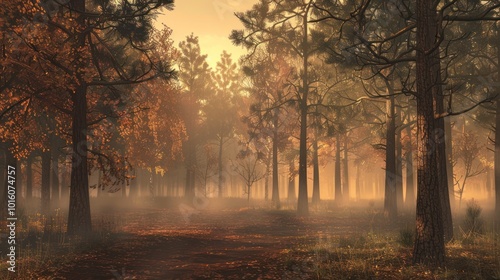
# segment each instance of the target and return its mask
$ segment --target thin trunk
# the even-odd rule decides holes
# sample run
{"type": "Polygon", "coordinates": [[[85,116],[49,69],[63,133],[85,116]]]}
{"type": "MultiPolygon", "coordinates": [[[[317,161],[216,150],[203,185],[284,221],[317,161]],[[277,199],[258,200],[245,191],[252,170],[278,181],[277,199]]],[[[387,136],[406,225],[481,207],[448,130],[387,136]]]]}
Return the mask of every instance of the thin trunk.
{"type": "Polygon", "coordinates": [[[344,137],[343,160],[343,198],[346,202],[349,201],[350,197],[349,175],[349,171],[348,150],[348,140],[347,133],[344,137]]]}
{"type": "Polygon", "coordinates": [[[266,160],[266,164],[264,190],[264,197],[266,201],[269,199],[269,182],[271,166],[271,162],[272,158],[271,159],[272,154],[272,150],[269,150],[267,156],[266,160]]]}
{"type": "MultiPolygon", "coordinates": [[[[386,124],[387,128],[386,135],[386,151],[385,182],[384,205],[384,210],[385,214],[390,220],[394,220],[397,216],[397,196],[396,183],[397,179],[396,164],[396,134],[394,97],[392,94],[386,102],[386,124]]],[[[393,91],[388,82],[388,91],[390,95],[393,91]]]]}
{"type": "Polygon", "coordinates": [[[449,193],[450,208],[453,209],[456,202],[454,190],[453,169],[453,163],[452,140],[452,132],[451,121],[449,117],[444,119],[446,148],[446,159],[447,181],[448,185],[449,193]]]}
{"type": "Polygon", "coordinates": [[[60,188],[59,179],[59,152],[53,147],[51,151],[52,153],[51,174],[51,197],[52,201],[56,206],[59,202],[60,197],[60,193],[59,186],[60,188]]]}
{"type": "Polygon", "coordinates": [[[408,141],[406,147],[406,160],[405,158],[406,166],[406,195],[405,204],[408,209],[414,209],[415,205],[415,200],[414,177],[413,158],[412,143],[411,130],[411,126],[408,126],[406,130],[407,130],[406,135],[407,133],[408,141]]]}
{"type": "Polygon", "coordinates": [[[356,163],[356,180],[355,184],[356,190],[356,199],[358,202],[361,198],[361,184],[360,179],[361,181],[360,170],[360,163],[356,163]]]}
{"type": "MultiPolygon", "coordinates": [[[[500,232],[500,86],[497,89],[499,95],[496,101],[496,108],[495,131],[495,137],[494,160],[494,173],[495,195],[495,228],[497,233],[500,232]]],[[[497,66],[497,82],[500,82],[500,40],[497,40],[497,66]]],[[[500,28],[496,27],[497,37],[500,37],[500,28]]]]}
{"type": "Polygon", "coordinates": [[[272,179],[273,177],[272,196],[272,201],[275,207],[278,209],[280,208],[279,186],[278,175],[278,140],[279,142],[278,135],[278,126],[279,109],[277,108],[276,107],[275,111],[273,123],[274,126],[273,131],[273,150],[272,148],[273,157],[272,162],[273,160],[273,172],[272,179]]]}
{"type": "Polygon", "coordinates": [[[303,63],[302,84],[303,92],[300,103],[300,123],[299,156],[299,189],[297,211],[299,215],[308,215],[308,201],[307,178],[307,126],[308,104],[309,85],[308,76],[308,58],[309,54],[308,45],[308,14],[312,1],[310,1],[305,11],[303,18],[303,63]]]}
{"type": "Polygon", "coordinates": [[[17,160],[11,150],[13,143],[9,141],[4,144],[5,166],[1,169],[5,170],[2,172],[3,178],[3,186],[0,207],[2,209],[0,212],[0,217],[3,221],[7,217],[13,216],[8,211],[10,202],[14,202],[14,207],[16,204],[17,198],[19,194],[17,187],[18,185],[15,179],[18,175],[18,170],[14,169],[17,165],[17,160]],[[8,197],[9,189],[13,189],[16,195],[14,201],[11,201],[8,197]],[[10,179],[9,176],[12,176],[10,179]],[[14,180],[11,179],[14,177],[14,180]]]}
{"type": "Polygon", "coordinates": [[[340,138],[338,134],[337,133],[336,140],[335,139],[336,143],[335,164],[335,200],[339,202],[343,201],[342,200],[342,195],[341,176],[341,168],[340,149],[341,145],[340,144],[340,138]]]}
{"type": "Polygon", "coordinates": [[[318,145],[317,140],[315,137],[313,144],[313,188],[312,199],[312,203],[317,205],[320,201],[320,193],[319,172],[319,168],[318,149],[318,145]]]}
{"type": "Polygon", "coordinates": [[[41,196],[41,213],[45,215],[49,215],[51,207],[50,203],[51,203],[50,193],[51,189],[50,183],[51,171],[51,151],[43,151],[41,156],[42,164],[42,173],[41,196]]]}
{"type": "MultiPolygon", "coordinates": [[[[397,129],[395,141],[396,149],[396,180],[395,182],[396,186],[397,208],[398,210],[402,210],[404,207],[403,191],[402,166],[402,150],[401,135],[402,131],[401,129],[397,129]]],[[[400,107],[396,107],[396,113],[395,117],[396,121],[396,127],[400,127],[402,122],[401,119],[401,112],[400,107]]]]}
{"type": "Polygon", "coordinates": [[[291,201],[295,200],[296,199],[295,184],[295,176],[296,178],[295,169],[295,164],[293,158],[289,163],[289,171],[288,190],[288,200],[291,201]]]}
{"type": "Polygon", "coordinates": [[[418,139],[417,143],[418,149],[418,180],[416,219],[416,235],[413,253],[413,263],[424,263],[434,265],[443,265],[445,256],[443,221],[443,215],[435,215],[442,212],[441,199],[441,192],[437,159],[434,151],[436,139],[436,125],[433,92],[433,88],[440,85],[440,81],[436,81],[437,75],[433,71],[435,67],[437,51],[435,47],[437,37],[437,20],[436,1],[428,0],[417,1],[416,19],[417,29],[416,37],[417,41],[416,83],[417,87],[417,131],[418,139]]]}
{"type": "Polygon", "coordinates": [[[32,167],[33,163],[33,155],[29,155],[27,159],[26,172],[26,198],[28,201],[32,199],[33,187],[33,171],[32,167]]]}
{"type": "Polygon", "coordinates": [[[223,165],[222,155],[223,157],[223,138],[224,137],[220,136],[219,143],[219,150],[218,169],[218,197],[220,198],[223,196],[222,193],[223,176],[222,172],[223,168],[222,163],[223,165]]]}

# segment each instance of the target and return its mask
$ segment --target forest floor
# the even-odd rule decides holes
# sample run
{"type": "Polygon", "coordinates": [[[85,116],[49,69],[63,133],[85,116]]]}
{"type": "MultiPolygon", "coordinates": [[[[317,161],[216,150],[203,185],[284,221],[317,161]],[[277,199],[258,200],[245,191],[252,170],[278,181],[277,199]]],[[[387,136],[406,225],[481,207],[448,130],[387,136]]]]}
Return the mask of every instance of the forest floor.
{"type": "MultiPolygon", "coordinates": [[[[99,233],[92,244],[65,250],[34,245],[32,249],[19,253],[18,279],[225,279],[499,279],[500,271],[496,247],[487,234],[472,239],[454,241],[447,245],[447,264],[445,268],[433,269],[411,264],[411,241],[405,243],[405,233],[411,234],[413,228],[411,215],[403,216],[396,222],[388,223],[380,210],[367,202],[364,207],[346,208],[325,204],[319,209],[312,209],[308,217],[298,217],[294,210],[273,210],[268,207],[238,207],[246,203],[242,200],[231,207],[217,207],[206,204],[196,209],[185,206],[165,208],[159,207],[121,208],[117,210],[106,209],[95,214],[93,222],[99,233]],[[43,264],[38,266],[29,265],[27,252],[31,252],[32,257],[37,255],[37,250],[51,253],[39,253],[44,259],[43,264]]],[[[11,274],[2,267],[0,279],[17,279],[11,274]]]]}

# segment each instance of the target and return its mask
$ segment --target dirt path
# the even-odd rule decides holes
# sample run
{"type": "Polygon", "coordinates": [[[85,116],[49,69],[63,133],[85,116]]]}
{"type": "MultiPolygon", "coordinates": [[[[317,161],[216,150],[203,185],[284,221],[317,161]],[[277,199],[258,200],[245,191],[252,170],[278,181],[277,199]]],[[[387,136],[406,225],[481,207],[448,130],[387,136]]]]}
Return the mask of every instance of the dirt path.
{"type": "Polygon", "coordinates": [[[295,248],[300,244],[313,244],[322,234],[344,234],[356,231],[365,230],[369,220],[352,223],[349,218],[336,215],[312,215],[307,218],[298,218],[294,212],[288,211],[241,210],[221,211],[206,211],[190,216],[187,223],[178,211],[168,210],[150,210],[128,213],[122,227],[124,235],[111,246],[86,255],[79,255],[77,259],[69,260],[64,266],[49,268],[39,276],[48,279],[228,279],[283,279],[283,265],[277,261],[284,250],[295,248]]]}

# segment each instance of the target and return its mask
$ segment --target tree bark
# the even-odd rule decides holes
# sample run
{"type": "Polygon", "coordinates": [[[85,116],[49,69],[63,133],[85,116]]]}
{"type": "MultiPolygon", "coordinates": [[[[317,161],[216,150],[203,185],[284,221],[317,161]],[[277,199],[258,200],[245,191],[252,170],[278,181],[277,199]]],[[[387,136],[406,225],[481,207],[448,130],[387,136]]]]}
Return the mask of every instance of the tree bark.
{"type": "Polygon", "coordinates": [[[223,168],[222,164],[223,148],[223,138],[224,137],[220,136],[219,143],[219,150],[218,169],[218,196],[220,199],[223,195],[222,194],[222,192],[223,175],[222,172],[223,168]]]}
{"type": "Polygon", "coordinates": [[[51,151],[47,150],[42,152],[41,158],[42,162],[42,173],[41,196],[41,213],[46,216],[50,214],[51,203],[51,199],[50,195],[51,189],[50,181],[51,173],[51,151]]]}
{"type": "Polygon", "coordinates": [[[307,178],[307,126],[308,104],[309,85],[308,78],[308,60],[309,54],[308,43],[308,15],[311,4],[311,0],[306,8],[303,18],[303,58],[302,95],[300,101],[300,128],[299,151],[299,189],[297,210],[299,215],[308,215],[308,201],[307,178]]]}
{"type": "Polygon", "coordinates": [[[275,207],[278,209],[281,207],[280,202],[279,192],[278,169],[278,128],[279,122],[278,124],[279,109],[277,108],[276,107],[275,111],[273,123],[273,152],[272,150],[273,157],[272,162],[273,160],[273,172],[272,179],[273,177],[272,194],[272,201],[275,207]]]}
{"type": "Polygon", "coordinates": [[[319,167],[318,150],[318,146],[317,139],[314,139],[313,146],[313,188],[312,199],[312,203],[317,205],[320,201],[320,193],[319,172],[319,167]]]}
{"type": "Polygon", "coordinates": [[[396,193],[397,207],[398,211],[403,209],[404,207],[403,191],[402,164],[403,159],[402,156],[402,149],[401,136],[402,130],[398,128],[400,127],[402,122],[401,119],[401,112],[400,107],[395,107],[395,115],[396,133],[395,137],[396,155],[396,182],[395,180],[396,188],[396,193]]]}
{"type": "Polygon", "coordinates": [[[32,168],[33,160],[33,155],[30,154],[27,159],[26,172],[26,200],[29,201],[32,199],[33,185],[33,172],[32,168]]]}
{"type": "Polygon", "coordinates": [[[406,195],[405,204],[408,209],[414,209],[416,201],[415,199],[414,178],[413,154],[411,131],[411,126],[406,127],[406,132],[408,140],[406,147],[406,155],[405,159],[406,165],[406,195]]]}
{"type": "Polygon", "coordinates": [[[343,159],[343,198],[347,203],[350,199],[349,172],[348,149],[348,140],[347,133],[344,137],[343,159]]]}
{"type": "MultiPolygon", "coordinates": [[[[396,184],[397,180],[396,161],[396,133],[394,96],[392,95],[386,100],[386,124],[387,128],[386,133],[386,149],[385,182],[384,205],[384,213],[390,220],[394,220],[397,216],[397,195],[396,184]]],[[[388,92],[392,94],[392,89],[390,89],[388,84],[388,92]]]]}
{"type": "Polygon", "coordinates": [[[417,19],[417,48],[416,79],[417,91],[416,95],[417,103],[417,131],[418,139],[417,143],[418,149],[418,180],[416,219],[416,235],[413,253],[413,263],[424,263],[432,265],[443,265],[445,256],[443,220],[441,201],[441,191],[439,178],[438,163],[436,155],[436,123],[434,105],[434,87],[439,86],[440,82],[435,79],[439,76],[435,72],[435,56],[438,49],[435,45],[438,39],[436,2],[431,0],[417,1],[416,13],[417,19]]]}
{"type": "Polygon", "coordinates": [[[71,177],[70,198],[67,231],[69,235],[79,235],[84,236],[92,230],[89,195],[88,174],[87,149],[87,136],[86,132],[87,126],[87,98],[86,93],[87,89],[83,84],[77,87],[73,97],[72,133],[72,162],[71,177]]]}
{"type": "Polygon", "coordinates": [[[335,139],[336,143],[335,164],[335,200],[339,202],[343,201],[342,200],[342,196],[341,175],[341,169],[340,148],[340,138],[338,134],[337,133],[336,140],[335,139]]]}
{"type": "Polygon", "coordinates": [[[52,162],[51,163],[51,199],[53,204],[54,202],[54,205],[58,205],[60,197],[60,193],[59,186],[60,188],[59,179],[59,152],[58,152],[56,147],[53,145],[51,149],[52,162]]]}
{"type": "Polygon", "coordinates": [[[295,186],[295,163],[293,159],[289,161],[289,171],[288,190],[288,200],[291,201],[295,200],[296,199],[295,186]]]}

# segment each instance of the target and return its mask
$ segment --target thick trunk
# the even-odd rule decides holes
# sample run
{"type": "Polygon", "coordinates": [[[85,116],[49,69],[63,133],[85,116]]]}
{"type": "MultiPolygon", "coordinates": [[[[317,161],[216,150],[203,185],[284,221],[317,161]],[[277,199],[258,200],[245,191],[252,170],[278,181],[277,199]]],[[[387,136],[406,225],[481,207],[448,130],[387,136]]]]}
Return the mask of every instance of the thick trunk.
{"type": "Polygon", "coordinates": [[[87,90],[85,86],[78,86],[73,96],[72,136],[72,160],[71,179],[70,196],[67,231],[69,235],[85,235],[92,230],[89,195],[88,174],[87,149],[87,136],[86,132],[87,126],[87,99],[86,92],[87,90]]]}
{"type": "Polygon", "coordinates": [[[413,262],[418,263],[424,263],[434,265],[440,265],[444,263],[445,254],[443,222],[443,216],[437,213],[442,213],[440,184],[437,158],[434,150],[436,146],[436,123],[434,107],[433,88],[440,85],[440,81],[436,81],[437,75],[434,71],[436,61],[435,57],[437,49],[435,45],[437,39],[437,15],[435,1],[429,0],[417,1],[417,60],[416,69],[417,101],[418,169],[418,182],[416,216],[416,235],[413,253],[413,262]]]}
{"type": "Polygon", "coordinates": [[[42,164],[42,173],[41,196],[41,213],[45,215],[50,215],[51,201],[50,194],[51,188],[50,189],[51,166],[51,151],[44,151],[41,156],[42,164]]]}
{"type": "MultiPolygon", "coordinates": [[[[386,124],[387,128],[386,135],[386,149],[385,182],[384,205],[384,209],[385,215],[389,217],[392,220],[397,217],[397,195],[396,184],[397,180],[396,163],[396,133],[394,96],[390,96],[386,103],[386,124]]],[[[390,94],[393,90],[389,90],[390,94]]]]}
{"type": "Polygon", "coordinates": [[[275,109],[275,114],[273,122],[274,126],[273,133],[273,145],[272,158],[273,172],[272,179],[273,177],[272,194],[272,201],[275,207],[278,209],[280,208],[279,186],[278,175],[278,123],[279,109],[275,109]]]}
{"type": "Polygon", "coordinates": [[[314,139],[313,146],[313,184],[312,203],[317,205],[320,201],[320,193],[319,172],[319,167],[318,150],[318,146],[317,139],[314,139]]]}
{"type": "Polygon", "coordinates": [[[218,168],[218,197],[220,198],[223,196],[222,193],[223,176],[222,172],[223,168],[222,163],[223,165],[222,155],[223,157],[223,138],[224,137],[220,136],[219,143],[219,149],[218,168]]]}
{"type": "Polygon", "coordinates": [[[445,130],[446,152],[445,151],[447,162],[446,160],[447,179],[449,194],[450,208],[453,209],[456,201],[455,196],[454,187],[453,172],[453,163],[452,140],[452,131],[451,122],[450,118],[445,118],[444,121],[445,130]]]}
{"type": "Polygon", "coordinates": [[[335,200],[339,202],[343,201],[342,200],[341,178],[341,169],[340,148],[340,138],[338,134],[336,137],[336,143],[335,164],[335,169],[334,174],[335,172],[335,200]]]}

